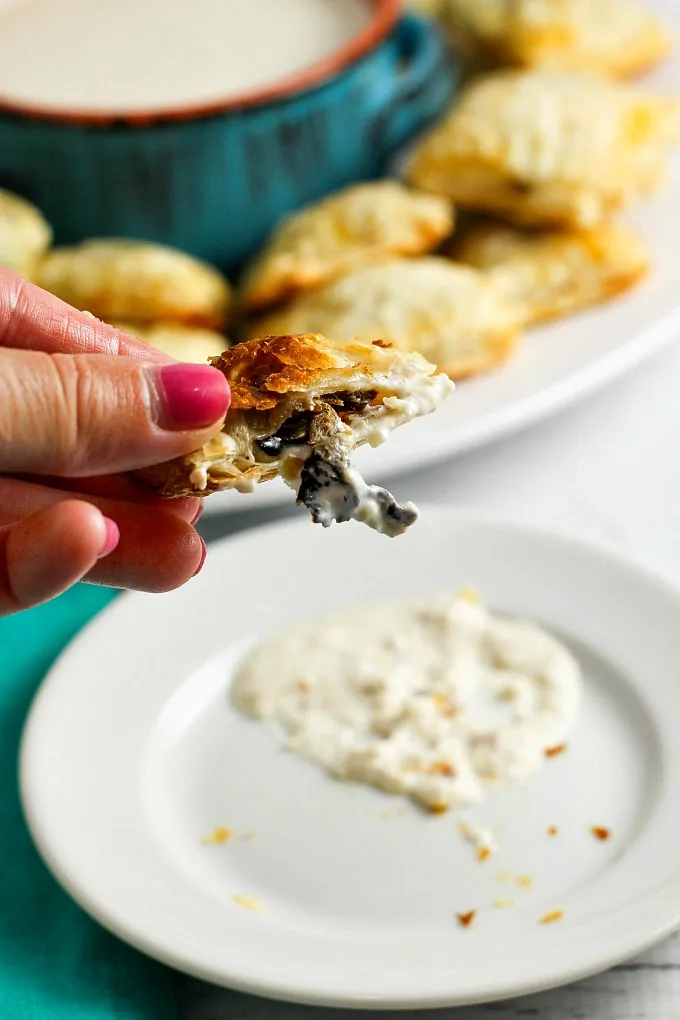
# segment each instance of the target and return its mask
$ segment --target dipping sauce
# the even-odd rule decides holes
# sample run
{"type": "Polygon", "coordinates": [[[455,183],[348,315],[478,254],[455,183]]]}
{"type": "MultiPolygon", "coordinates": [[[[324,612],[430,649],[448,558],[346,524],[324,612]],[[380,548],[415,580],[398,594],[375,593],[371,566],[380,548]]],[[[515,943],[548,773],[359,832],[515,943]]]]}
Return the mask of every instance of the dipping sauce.
{"type": "Polygon", "coordinates": [[[526,778],[546,764],[545,750],[564,739],[577,712],[582,686],[580,666],[566,647],[536,624],[501,617],[465,597],[444,596],[430,600],[355,608],[343,614],[292,628],[258,647],[241,666],[233,687],[234,704],[247,715],[279,724],[290,736],[289,746],[340,779],[362,782],[393,793],[405,794],[432,811],[481,800],[494,787],[526,778]]]}
{"type": "Polygon", "coordinates": [[[368,0],[97,0],[0,0],[0,100],[57,111],[128,114],[215,103],[272,86],[332,55],[369,26],[374,8],[368,0]]]}

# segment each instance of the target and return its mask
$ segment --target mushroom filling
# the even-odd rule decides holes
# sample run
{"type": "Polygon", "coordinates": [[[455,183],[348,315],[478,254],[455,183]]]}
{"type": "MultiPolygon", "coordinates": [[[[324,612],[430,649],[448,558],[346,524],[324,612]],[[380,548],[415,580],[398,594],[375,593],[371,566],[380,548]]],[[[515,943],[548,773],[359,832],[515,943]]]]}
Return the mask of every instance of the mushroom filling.
{"type": "Polygon", "coordinates": [[[370,414],[370,406],[377,396],[376,390],[360,393],[340,393],[324,395],[314,409],[297,414],[286,420],[274,435],[256,440],[257,447],[266,457],[300,459],[302,464],[294,479],[288,477],[288,472],[282,471],[284,479],[296,489],[298,505],[302,504],[309,510],[314,522],[328,528],[334,520],[340,523],[355,519],[390,537],[404,533],[417,519],[418,513],[413,504],[400,505],[389,491],[379,486],[369,486],[350,462],[350,455],[354,446],[351,425],[352,416],[370,414]]]}

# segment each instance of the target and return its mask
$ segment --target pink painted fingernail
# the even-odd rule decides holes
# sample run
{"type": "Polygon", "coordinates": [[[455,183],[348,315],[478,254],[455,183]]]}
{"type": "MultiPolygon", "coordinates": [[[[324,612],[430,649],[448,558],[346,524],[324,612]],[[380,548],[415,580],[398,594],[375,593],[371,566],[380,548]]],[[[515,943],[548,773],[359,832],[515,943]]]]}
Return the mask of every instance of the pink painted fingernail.
{"type": "Polygon", "coordinates": [[[226,378],[219,370],[207,365],[175,363],[151,370],[156,382],[157,403],[156,410],[157,421],[161,428],[169,430],[188,430],[204,428],[218,421],[226,415],[230,400],[230,392],[226,378]]]}
{"type": "Polygon", "coordinates": [[[190,522],[192,526],[196,524],[202,516],[204,509],[204,502],[202,498],[199,502],[199,506],[197,511],[194,517],[190,522]]]}
{"type": "Polygon", "coordinates": [[[200,562],[193,576],[197,576],[203,568],[206,559],[207,551],[207,547],[205,542],[203,538],[199,535],[201,541],[202,547],[202,554],[200,562]]]}
{"type": "Polygon", "coordinates": [[[120,532],[116,522],[104,516],[105,532],[106,536],[105,541],[97,557],[100,559],[105,557],[115,550],[119,543],[120,537],[120,532]]]}

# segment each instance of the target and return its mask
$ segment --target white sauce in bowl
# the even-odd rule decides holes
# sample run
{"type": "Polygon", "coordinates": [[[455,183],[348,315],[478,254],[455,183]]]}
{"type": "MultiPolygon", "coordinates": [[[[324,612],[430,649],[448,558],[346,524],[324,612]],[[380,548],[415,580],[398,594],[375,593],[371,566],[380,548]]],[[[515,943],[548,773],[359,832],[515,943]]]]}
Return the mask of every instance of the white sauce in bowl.
{"type": "Polygon", "coordinates": [[[527,778],[546,762],[545,752],[564,741],[578,708],[582,684],[580,666],[564,645],[533,623],[502,618],[464,597],[445,596],[428,601],[357,608],[329,619],[295,627],[260,646],[244,661],[234,681],[233,698],[237,707],[250,716],[280,724],[290,736],[290,748],[321,765],[336,778],[362,782],[393,793],[404,794],[433,810],[482,800],[493,787],[527,778]]]}
{"type": "Polygon", "coordinates": [[[331,56],[368,27],[374,8],[368,0],[107,0],[0,0],[0,97],[5,101],[48,109],[100,113],[168,110],[174,107],[206,105],[267,88],[331,56]]]}

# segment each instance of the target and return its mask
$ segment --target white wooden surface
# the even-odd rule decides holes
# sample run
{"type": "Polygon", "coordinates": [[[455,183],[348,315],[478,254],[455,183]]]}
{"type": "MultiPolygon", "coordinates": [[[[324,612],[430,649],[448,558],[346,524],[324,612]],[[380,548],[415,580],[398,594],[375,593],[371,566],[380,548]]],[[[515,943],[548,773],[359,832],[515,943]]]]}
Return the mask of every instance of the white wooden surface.
{"type": "MultiPolygon", "coordinates": [[[[420,503],[435,502],[477,508],[485,512],[527,520],[604,539],[680,581],[680,343],[676,345],[632,377],[583,405],[526,433],[437,468],[400,479],[391,485],[396,494],[420,503]]],[[[440,1016],[457,1020],[488,1020],[536,1017],[546,1020],[680,1020],[680,934],[633,961],[577,985],[513,1001],[445,1011],[440,1016]]],[[[184,985],[183,1020],[334,1020],[335,1012],[269,1003],[187,981],[184,985]]],[[[246,516],[206,522],[202,531],[209,539],[255,522],[246,516]]],[[[258,514],[258,520],[270,520],[281,512],[258,514]]],[[[372,1015],[340,1012],[341,1019],[372,1015]]],[[[419,1011],[406,1016],[423,1018],[427,1015],[419,1011]]]]}

